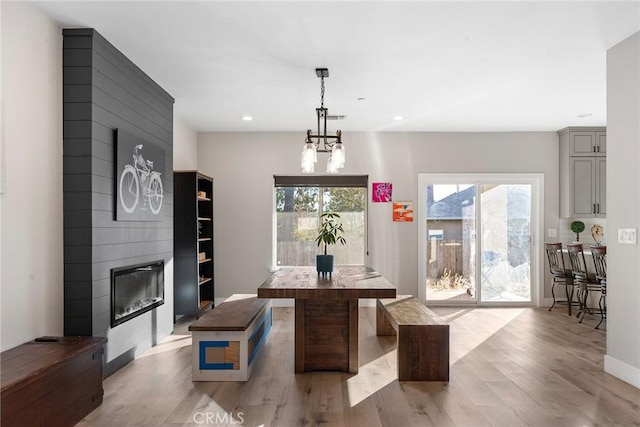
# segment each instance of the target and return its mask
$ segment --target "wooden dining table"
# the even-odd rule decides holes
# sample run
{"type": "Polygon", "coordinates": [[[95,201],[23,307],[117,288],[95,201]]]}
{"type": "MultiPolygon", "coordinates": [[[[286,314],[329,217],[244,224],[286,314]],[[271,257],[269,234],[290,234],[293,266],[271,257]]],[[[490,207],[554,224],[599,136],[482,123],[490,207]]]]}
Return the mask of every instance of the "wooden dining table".
{"type": "Polygon", "coordinates": [[[358,373],[358,299],[363,298],[396,298],[396,288],[377,272],[370,267],[336,267],[331,278],[320,278],[314,267],[296,267],[276,270],[257,290],[258,298],[294,298],[295,305],[295,373],[327,370],[354,373],[358,373]]]}

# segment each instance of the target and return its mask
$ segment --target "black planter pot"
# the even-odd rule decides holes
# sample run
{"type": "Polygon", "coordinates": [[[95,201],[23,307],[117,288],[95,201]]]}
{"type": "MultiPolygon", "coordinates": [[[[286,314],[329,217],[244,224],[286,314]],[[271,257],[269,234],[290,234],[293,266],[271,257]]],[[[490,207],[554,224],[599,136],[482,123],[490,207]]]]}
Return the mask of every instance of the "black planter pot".
{"type": "Polygon", "coordinates": [[[316,262],[317,260],[317,268],[318,276],[322,276],[324,278],[328,277],[330,278],[333,271],[333,267],[334,255],[317,255],[316,262]]]}

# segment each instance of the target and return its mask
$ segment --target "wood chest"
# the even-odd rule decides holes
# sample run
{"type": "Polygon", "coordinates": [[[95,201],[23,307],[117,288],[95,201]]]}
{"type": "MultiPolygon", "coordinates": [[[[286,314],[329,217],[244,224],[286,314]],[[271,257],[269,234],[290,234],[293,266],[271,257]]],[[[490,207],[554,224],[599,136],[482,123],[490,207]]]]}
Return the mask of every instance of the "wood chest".
{"type": "Polygon", "coordinates": [[[99,337],[51,337],[51,342],[40,342],[32,341],[0,353],[1,377],[0,401],[1,405],[1,425],[5,427],[18,426],[73,426],[103,402],[103,347],[107,340],[99,337]]]}

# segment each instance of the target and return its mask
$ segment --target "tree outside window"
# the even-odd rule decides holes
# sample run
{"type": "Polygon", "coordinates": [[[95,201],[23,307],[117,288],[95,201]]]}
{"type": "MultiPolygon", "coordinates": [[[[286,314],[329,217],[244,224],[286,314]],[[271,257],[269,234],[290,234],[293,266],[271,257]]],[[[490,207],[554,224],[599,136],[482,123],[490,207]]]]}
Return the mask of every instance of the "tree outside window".
{"type": "Polygon", "coordinates": [[[317,234],[320,215],[325,212],[335,212],[340,215],[345,233],[346,245],[335,245],[329,249],[334,256],[336,265],[364,265],[366,220],[366,188],[358,187],[317,187],[294,186],[290,187],[276,187],[277,238],[276,259],[278,266],[315,266],[315,256],[320,252],[314,240],[317,234]]]}

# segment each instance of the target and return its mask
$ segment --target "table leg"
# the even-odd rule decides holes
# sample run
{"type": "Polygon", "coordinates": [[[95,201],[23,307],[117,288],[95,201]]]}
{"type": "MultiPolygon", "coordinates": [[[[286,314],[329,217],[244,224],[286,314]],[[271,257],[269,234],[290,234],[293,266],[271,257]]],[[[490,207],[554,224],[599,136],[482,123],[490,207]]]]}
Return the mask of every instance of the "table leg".
{"type": "Polygon", "coordinates": [[[358,373],[358,299],[345,300],[325,299],[296,299],[295,304],[295,373],[323,370],[327,370],[354,373],[358,373]]]}
{"type": "Polygon", "coordinates": [[[295,373],[305,373],[305,313],[306,306],[305,302],[308,300],[302,299],[295,299],[295,335],[294,339],[295,353],[295,373]]]}
{"type": "Polygon", "coordinates": [[[349,350],[348,348],[349,356],[349,373],[356,374],[358,373],[359,365],[358,348],[359,328],[358,319],[359,315],[358,310],[358,299],[348,299],[349,321],[349,350]]]}
{"type": "Polygon", "coordinates": [[[572,314],[572,301],[574,292],[574,288],[573,285],[566,284],[565,286],[566,296],[568,307],[568,315],[571,316],[572,314]],[[569,286],[571,286],[571,293],[569,293],[569,286]]]}

